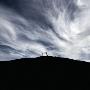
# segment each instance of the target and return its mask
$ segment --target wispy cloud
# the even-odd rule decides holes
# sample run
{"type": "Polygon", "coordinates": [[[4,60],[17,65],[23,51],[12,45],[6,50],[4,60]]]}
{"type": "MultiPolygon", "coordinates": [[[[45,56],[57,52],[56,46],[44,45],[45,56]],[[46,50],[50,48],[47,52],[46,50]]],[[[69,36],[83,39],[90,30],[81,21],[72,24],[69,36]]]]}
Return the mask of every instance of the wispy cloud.
{"type": "Polygon", "coordinates": [[[21,10],[19,13],[14,9],[9,7],[3,6],[5,5],[0,5],[0,55],[1,59],[0,60],[8,60],[26,57],[28,58],[31,57],[36,57],[42,55],[43,52],[48,52],[49,55],[55,56],[68,57],[66,58],[78,59],[86,61],[87,59],[89,62],[90,57],[87,55],[90,53],[88,49],[89,49],[90,45],[89,44],[89,31],[90,25],[89,27],[90,20],[89,22],[90,16],[90,8],[89,6],[90,2],[87,0],[88,1],[80,0],[29,0],[31,1],[27,0],[26,1],[22,0],[23,1],[19,0],[20,6],[18,9],[21,10]],[[85,55],[84,57],[82,56],[85,55]]]}

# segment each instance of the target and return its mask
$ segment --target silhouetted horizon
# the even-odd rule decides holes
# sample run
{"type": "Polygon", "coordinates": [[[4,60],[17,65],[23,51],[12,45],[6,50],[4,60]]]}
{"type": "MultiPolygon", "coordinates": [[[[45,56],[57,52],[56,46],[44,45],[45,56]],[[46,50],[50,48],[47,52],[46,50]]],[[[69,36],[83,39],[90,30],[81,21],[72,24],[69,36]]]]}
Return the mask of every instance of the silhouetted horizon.
{"type": "Polygon", "coordinates": [[[61,57],[51,56],[39,56],[41,57],[31,58],[24,58],[13,60],[10,61],[13,62],[37,62],[37,63],[41,62],[42,63],[46,62],[50,62],[53,63],[51,62],[60,63],[89,63],[89,62],[77,60],[70,59],[61,57]]]}

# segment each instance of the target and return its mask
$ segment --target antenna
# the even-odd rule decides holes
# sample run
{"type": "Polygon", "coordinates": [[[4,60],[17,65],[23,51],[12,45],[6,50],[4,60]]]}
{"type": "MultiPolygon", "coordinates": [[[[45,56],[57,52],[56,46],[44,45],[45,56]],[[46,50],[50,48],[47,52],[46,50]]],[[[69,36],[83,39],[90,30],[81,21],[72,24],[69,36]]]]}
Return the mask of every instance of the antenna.
{"type": "Polygon", "coordinates": [[[43,57],[43,52],[42,55],[43,57]]]}
{"type": "Polygon", "coordinates": [[[46,51],[46,56],[48,56],[47,52],[46,51]]]}

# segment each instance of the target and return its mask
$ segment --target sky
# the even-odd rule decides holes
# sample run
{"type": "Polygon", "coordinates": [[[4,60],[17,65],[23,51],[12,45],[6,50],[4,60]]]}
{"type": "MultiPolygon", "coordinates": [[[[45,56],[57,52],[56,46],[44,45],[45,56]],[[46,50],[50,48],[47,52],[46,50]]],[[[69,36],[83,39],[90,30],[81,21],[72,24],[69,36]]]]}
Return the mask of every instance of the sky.
{"type": "Polygon", "coordinates": [[[46,52],[51,56],[63,57],[72,59],[76,60],[87,61],[89,62],[90,58],[90,53],[89,49],[90,45],[89,41],[90,39],[90,24],[89,26],[90,20],[90,1],[88,0],[0,0],[0,59],[1,61],[6,60],[4,61],[10,60],[14,60],[20,58],[34,58],[42,55],[43,52],[45,56],[45,52],[46,52]]]}

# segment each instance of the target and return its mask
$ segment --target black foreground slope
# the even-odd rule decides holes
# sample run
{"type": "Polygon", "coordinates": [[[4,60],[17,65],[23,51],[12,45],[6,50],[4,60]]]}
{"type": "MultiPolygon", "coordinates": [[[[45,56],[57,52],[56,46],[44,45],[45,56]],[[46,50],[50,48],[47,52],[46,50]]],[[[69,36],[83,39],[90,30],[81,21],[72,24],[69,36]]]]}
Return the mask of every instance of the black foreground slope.
{"type": "Polygon", "coordinates": [[[7,66],[8,74],[8,80],[6,84],[8,83],[7,88],[16,89],[18,89],[23,90],[21,89],[28,90],[36,90],[43,89],[47,90],[50,89],[59,90],[57,89],[64,90],[70,89],[73,90],[90,90],[90,83],[89,85],[90,79],[90,64],[85,62],[75,61],[67,59],[53,57],[49,57],[50,56],[46,57],[40,57],[33,59],[35,58],[17,60],[9,62],[8,63],[8,68],[7,66]]]}

